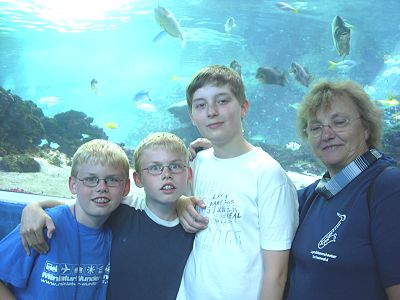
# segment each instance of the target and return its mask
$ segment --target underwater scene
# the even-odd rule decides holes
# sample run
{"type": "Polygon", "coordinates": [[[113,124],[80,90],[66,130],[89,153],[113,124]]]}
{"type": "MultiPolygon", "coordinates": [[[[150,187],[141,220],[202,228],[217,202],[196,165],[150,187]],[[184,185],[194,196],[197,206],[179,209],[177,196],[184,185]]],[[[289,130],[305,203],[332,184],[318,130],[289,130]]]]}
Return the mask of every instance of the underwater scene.
{"type": "Polygon", "coordinates": [[[244,134],[252,144],[260,146],[277,159],[287,171],[320,175],[325,170],[315,160],[296,134],[296,109],[311,85],[321,79],[351,79],[361,84],[370,96],[385,112],[383,151],[400,161],[400,25],[398,18],[399,0],[373,1],[356,0],[348,1],[328,1],[324,0],[279,2],[268,0],[229,1],[225,0],[154,1],[102,0],[46,0],[18,1],[7,0],[0,3],[0,190],[68,196],[68,171],[62,171],[75,151],[82,143],[95,138],[104,138],[122,145],[131,158],[135,147],[142,138],[154,131],[169,131],[177,134],[188,144],[200,136],[188,117],[185,90],[193,74],[201,68],[213,64],[223,64],[236,70],[243,78],[250,107],[244,121],[244,134]],[[62,185],[66,192],[45,189],[58,184],[62,185]],[[43,180],[38,176],[39,171],[46,174],[43,180]],[[22,181],[30,181],[30,185],[24,185],[22,181]]]}

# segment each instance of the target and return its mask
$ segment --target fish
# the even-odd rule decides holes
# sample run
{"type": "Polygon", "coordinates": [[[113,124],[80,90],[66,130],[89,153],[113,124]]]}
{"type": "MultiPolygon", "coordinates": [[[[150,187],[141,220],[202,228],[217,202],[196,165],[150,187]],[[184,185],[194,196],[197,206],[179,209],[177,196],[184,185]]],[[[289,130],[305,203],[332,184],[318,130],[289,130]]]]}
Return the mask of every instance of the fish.
{"type": "Polygon", "coordinates": [[[299,7],[294,7],[291,5],[285,2],[276,2],[275,5],[277,7],[281,10],[286,11],[291,11],[295,13],[297,13],[301,10],[300,9],[299,7]]]}
{"type": "Polygon", "coordinates": [[[59,103],[59,97],[55,96],[46,96],[48,97],[43,97],[39,99],[38,100],[39,103],[44,104],[50,107],[51,107],[59,103]]]}
{"type": "Polygon", "coordinates": [[[159,6],[154,9],[154,15],[155,19],[159,25],[163,28],[163,30],[171,36],[176,38],[180,38],[181,40],[181,46],[184,47],[186,43],[185,36],[183,31],[179,23],[173,14],[167,9],[163,7],[159,6]]]}
{"type": "Polygon", "coordinates": [[[336,62],[332,61],[328,61],[329,66],[328,67],[329,70],[339,69],[340,70],[348,70],[352,68],[357,65],[357,62],[353,60],[342,60],[344,61],[336,62]]]}
{"type": "Polygon", "coordinates": [[[393,99],[376,100],[374,101],[376,102],[380,105],[386,107],[394,107],[399,105],[400,103],[398,100],[393,98],[393,99]]]}
{"type": "Polygon", "coordinates": [[[102,95],[102,94],[98,86],[98,81],[94,78],[93,78],[90,83],[91,89],[94,93],[98,95],[102,95]]]}
{"type": "Polygon", "coordinates": [[[156,112],[157,110],[157,109],[153,104],[147,103],[139,102],[135,104],[135,108],[136,108],[143,111],[148,112],[156,112]]]}
{"type": "Polygon", "coordinates": [[[147,100],[152,101],[149,95],[150,90],[144,91],[146,90],[141,90],[135,94],[133,100],[136,101],[147,100]]]}
{"type": "Polygon", "coordinates": [[[256,72],[256,79],[266,84],[272,84],[284,86],[288,83],[287,74],[287,72],[280,70],[276,67],[275,68],[265,67],[259,67],[256,72]]]}
{"type": "Polygon", "coordinates": [[[175,74],[174,74],[171,76],[171,80],[174,81],[186,81],[189,79],[186,77],[179,76],[175,74]]]}
{"type": "Polygon", "coordinates": [[[168,35],[168,33],[167,32],[163,30],[164,31],[160,31],[152,40],[153,43],[158,43],[164,40],[168,35]]]}
{"type": "Polygon", "coordinates": [[[296,102],[288,105],[290,106],[288,107],[291,107],[296,110],[300,107],[301,103],[300,102],[296,102]]]}
{"type": "Polygon", "coordinates": [[[267,138],[265,135],[258,134],[256,135],[251,135],[247,138],[252,142],[266,142],[267,138]]]}
{"type": "Polygon", "coordinates": [[[230,68],[232,68],[234,70],[241,76],[241,66],[238,61],[234,60],[230,63],[230,68]]]}
{"type": "Polygon", "coordinates": [[[352,25],[351,25],[347,23],[339,16],[335,16],[332,22],[332,33],[333,41],[334,45],[340,56],[344,57],[350,54],[350,43],[351,31],[352,25]]]}
{"type": "Polygon", "coordinates": [[[306,87],[308,87],[310,83],[312,80],[312,76],[309,72],[307,68],[303,67],[303,66],[296,62],[292,62],[291,67],[291,72],[296,80],[306,87]]]}
{"type": "Polygon", "coordinates": [[[231,33],[233,28],[236,27],[236,23],[234,18],[233,17],[229,17],[226,22],[224,26],[225,32],[230,34],[231,33]]]}
{"type": "Polygon", "coordinates": [[[108,122],[104,124],[105,127],[111,129],[116,129],[118,128],[118,124],[114,122],[108,122]]]}

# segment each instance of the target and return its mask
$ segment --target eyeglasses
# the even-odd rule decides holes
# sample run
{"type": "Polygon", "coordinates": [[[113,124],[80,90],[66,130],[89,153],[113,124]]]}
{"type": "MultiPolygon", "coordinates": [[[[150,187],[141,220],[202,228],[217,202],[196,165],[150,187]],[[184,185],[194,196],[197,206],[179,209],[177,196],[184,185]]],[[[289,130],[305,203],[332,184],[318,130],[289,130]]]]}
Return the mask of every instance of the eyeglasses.
{"type": "Polygon", "coordinates": [[[99,178],[94,176],[92,177],[88,177],[80,179],[81,178],[76,178],[80,181],[86,186],[89,187],[95,187],[99,184],[102,179],[108,187],[116,187],[121,185],[121,183],[125,181],[125,179],[121,179],[117,177],[113,176],[109,176],[103,179],[104,178],[99,178]]]}
{"type": "Polygon", "coordinates": [[[314,138],[317,138],[321,136],[324,127],[329,127],[333,132],[338,133],[345,131],[347,127],[351,124],[352,121],[359,119],[361,119],[361,117],[351,118],[339,116],[334,118],[328,123],[330,124],[322,124],[318,122],[315,122],[310,124],[304,129],[308,134],[310,136],[314,138]]]}
{"type": "Polygon", "coordinates": [[[142,171],[146,169],[148,173],[152,175],[161,175],[166,167],[167,168],[168,168],[170,172],[174,174],[178,174],[182,173],[187,166],[181,163],[172,163],[168,165],[160,165],[158,164],[152,165],[146,168],[143,168],[142,171]]]}

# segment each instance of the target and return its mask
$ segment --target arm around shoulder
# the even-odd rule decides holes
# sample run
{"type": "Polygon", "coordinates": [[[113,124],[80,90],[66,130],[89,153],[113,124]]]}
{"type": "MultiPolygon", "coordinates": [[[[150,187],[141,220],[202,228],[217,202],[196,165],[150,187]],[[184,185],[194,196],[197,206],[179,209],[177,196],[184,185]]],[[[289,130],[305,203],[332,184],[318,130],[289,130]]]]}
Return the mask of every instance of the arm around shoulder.
{"type": "Polygon", "coordinates": [[[10,290],[6,287],[4,283],[0,281],[0,299],[5,300],[16,300],[15,296],[12,294],[10,290]]]}
{"type": "Polygon", "coordinates": [[[46,253],[48,250],[48,245],[45,240],[43,234],[44,228],[47,228],[47,237],[50,239],[55,230],[55,226],[52,220],[44,210],[44,208],[49,208],[60,205],[64,204],[63,202],[52,200],[44,200],[46,201],[35,202],[28,205],[22,211],[20,231],[21,241],[25,250],[28,255],[30,255],[29,245],[30,246],[40,253],[46,253]]]}

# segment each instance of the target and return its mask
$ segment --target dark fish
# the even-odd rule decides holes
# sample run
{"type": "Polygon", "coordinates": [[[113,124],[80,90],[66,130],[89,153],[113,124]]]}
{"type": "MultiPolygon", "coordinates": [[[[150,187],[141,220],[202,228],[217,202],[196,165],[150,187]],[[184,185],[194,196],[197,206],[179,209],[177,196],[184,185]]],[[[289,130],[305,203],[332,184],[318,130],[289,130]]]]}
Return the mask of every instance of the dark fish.
{"type": "Polygon", "coordinates": [[[102,94],[98,86],[99,83],[98,82],[95,78],[93,78],[90,83],[92,91],[96,94],[98,95],[102,95],[102,94]]]}
{"type": "Polygon", "coordinates": [[[230,68],[232,68],[234,70],[241,76],[241,65],[237,62],[239,61],[233,60],[230,64],[230,68]]]}
{"type": "Polygon", "coordinates": [[[266,84],[274,84],[284,86],[288,83],[287,74],[287,72],[280,70],[277,68],[263,67],[259,67],[257,70],[256,74],[256,78],[262,82],[266,84]]]}
{"type": "Polygon", "coordinates": [[[308,87],[312,79],[312,75],[309,73],[308,69],[296,62],[292,62],[291,67],[291,72],[296,80],[306,87],[308,87]]]}
{"type": "Polygon", "coordinates": [[[339,16],[335,16],[335,17],[332,22],[332,35],[334,44],[340,56],[344,57],[348,55],[349,55],[350,49],[351,25],[347,23],[339,16]]]}

